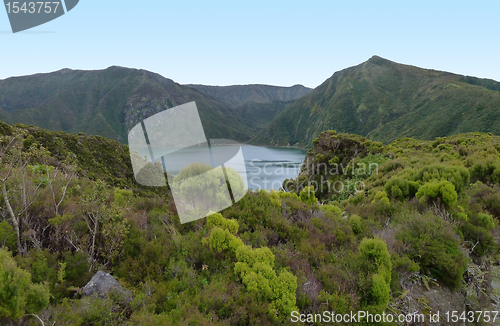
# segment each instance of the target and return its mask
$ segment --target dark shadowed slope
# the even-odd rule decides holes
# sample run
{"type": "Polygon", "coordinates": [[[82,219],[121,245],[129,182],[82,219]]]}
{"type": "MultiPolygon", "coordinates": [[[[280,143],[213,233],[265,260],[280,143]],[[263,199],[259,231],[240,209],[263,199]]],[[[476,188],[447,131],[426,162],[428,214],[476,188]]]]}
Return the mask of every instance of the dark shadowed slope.
{"type": "Polygon", "coordinates": [[[192,85],[185,85],[194,88],[203,93],[211,96],[217,99],[226,101],[237,107],[249,103],[260,103],[283,102],[287,102],[295,100],[309,93],[312,89],[300,85],[296,85],[289,87],[285,87],[256,84],[250,85],[218,86],[192,85]]]}

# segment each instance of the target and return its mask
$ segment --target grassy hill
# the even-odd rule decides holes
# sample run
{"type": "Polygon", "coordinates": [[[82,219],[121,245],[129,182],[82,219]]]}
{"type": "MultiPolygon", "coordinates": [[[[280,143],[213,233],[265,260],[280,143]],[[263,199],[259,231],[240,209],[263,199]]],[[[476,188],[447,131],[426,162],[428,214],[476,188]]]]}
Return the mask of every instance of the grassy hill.
{"type": "Polygon", "coordinates": [[[58,130],[74,133],[83,132],[95,135],[99,135],[125,143],[127,139],[128,130],[143,119],[165,109],[192,101],[196,101],[207,137],[212,138],[227,138],[243,141],[250,140],[253,129],[225,104],[190,87],[183,86],[152,72],[120,67],[111,67],[105,70],[93,71],[80,71],[66,69],[52,73],[10,78],[0,81],[0,119],[8,123],[22,123],[26,125],[32,125],[51,130],[58,130]]]}
{"type": "Polygon", "coordinates": [[[371,139],[388,143],[398,138],[407,137],[426,139],[474,131],[500,133],[500,83],[493,81],[399,64],[379,57],[375,56],[360,65],[339,71],[314,90],[296,101],[277,116],[266,128],[262,129],[253,141],[254,144],[293,145],[308,147],[320,132],[331,129],[365,136],[371,139]]]}

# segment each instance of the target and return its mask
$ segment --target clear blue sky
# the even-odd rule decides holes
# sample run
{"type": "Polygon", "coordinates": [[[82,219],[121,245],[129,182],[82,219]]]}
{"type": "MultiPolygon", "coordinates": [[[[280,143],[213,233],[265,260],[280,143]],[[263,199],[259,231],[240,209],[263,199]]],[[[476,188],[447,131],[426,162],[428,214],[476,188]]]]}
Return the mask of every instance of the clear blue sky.
{"type": "Polygon", "coordinates": [[[81,69],[101,69],[115,65],[151,70],[180,83],[193,83],[220,85],[259,83],[289,86],[295,84],[316,87],[338,70],[361,63],[375,54],[397,62],[428,68],[500,80],[500,1],[343,1],[239,0],[225,1],[155,0],[143,1],[115,0],[81,0],[77,7],[60,18],[25,32],[12,34],[5,9],[0,11],[0,78],[52,71],[64,68],[81,69]]]}

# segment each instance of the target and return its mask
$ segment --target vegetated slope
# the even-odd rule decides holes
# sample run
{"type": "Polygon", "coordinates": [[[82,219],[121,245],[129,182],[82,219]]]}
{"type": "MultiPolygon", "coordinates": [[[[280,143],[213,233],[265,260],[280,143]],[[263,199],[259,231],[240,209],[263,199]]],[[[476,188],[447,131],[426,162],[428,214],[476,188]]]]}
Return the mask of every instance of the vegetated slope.
{"type": "Polygon", "coordinates": [[[261,130],[253,142],[257,144],[292,145],[308,147],[320,132],[331,129],[366,136],[371,139],[388,143],[398,138],[407,137],[426,139],[474,131],[500,133],[500,95],[498,82],[398,64],[382,58],[374,56],[365,63],[337,72],[316,89],[299,99],[282,112],[265,128],[261,130]]]}
{"type": "Polygon", "coordinates": [[[373,141],[357,135],[324,131],[315,141],[305,160],[301,174],[294,180],[285,180],[284,187],[299,195],[313,185],[312,193],[323,203],[338,205],[342,208],[344,218],[348,220],[353,232],[369,237],[376,235],[385,241],[393,264],[392,294],[391,308],[402,309],[406,314],[409,308],[424,311],[426,306],[443,314],[453,306],[463,308],[469,305],[481,309],[500,307],[500,302],[496,299],[500,293],[500,289],[494,286],[500,279],[496,265],[499,259],[495,256],[500,244],[499,230],[500,203],[500,137],[478,132],[437,138],[429,141],[406,138],[397,140],[388,145],[373,141]],[[452,289],[439,288],[438,284],[447,285],[452,289]],[[397,293],[405,293],[397,298],[393,295],[397,293]],[[460,292],[467,292],[466,298],[460,292]]]}
{"type": "Polygon", "coordinates": [[[311,189],[307,184],[293,192],[250,192],[233,206],[204,219],[181,225],[167,187],[154,190],[137,187],[130,181],[131,169],[125,158],[128,147],[99,136],[74,135],[44,130],[36,127],[10,126],[0,123],[0,176],[3,181],[0,196],[0,270],[12,276],[0,278],[3,302],[27,302],[21,305],[4,304],[0,317],[1,324],[27,324],[38,316],[46,324],[87,325],[91,324],[126,325],[149,324],[166,325],[204,324],[211,325],[291,325],[292,310],[315,317],[332,311],[342,315],[365,311],[393,316],[395,320],[399,314],[421,314],[428,318],[429,311],[445,316],[446,311],[498,311],[498,289],[491,288],[491,269],[498,265],[498,219],[500,215],[500,137],[482,133],[465,134],[428,141],[401,139],[386,146],[359,136],[326,131],[320,135],[307,157],[306,166],[298,181],[317,181],[317,177],[332,181],[365,182],[366,190],[355,194],[347,188],[334,196],[320,188],[311,189]],[[134,296],[133,301],[112,293],[106,298],[81,296],[81,289],[98,270],[109,272],[134,296]],[[335,175],[335,164],[345,166],[352,161],[357,170],[335,175]],[[356,163],[381,165],[370,172],[356,163]],[[8,145],[16,135],[23,135],[14,147],[8,145]],[[69,179],[74,165],[79,169],[76,178],[69,179]],[[14,226],[12,215],[18,219],[18,231],[14,226]],[[37,156],[44,148],[48,150],[45,157],[37,156]],[[108,174],[115,177],[100,181],[108,174]],[[313,171],[312,162],[319,165],[313,171]]]}
{"type": "Polygon", "coordinates": [[[260,103],[283,102],[287,102],[295,100],[309,93],[309,92],[313,90],[302,85],[296,85],[289,87],[285,87],[266,85],[255,84],[245,85],[219,86],[211,86],[192,84],[184,85],[194,88],[203,93],[211,96],[217,99],[226,101],[230,103],[235,107],[243,105],[247,103],[260,103]]]}
{"type": "Polygon", "coordinates": [[[0,119],[8,123],[19,123],[35,125],[50,130],[59,130],[75,133],[81,132],[103,136],[126,144],[128,130],[145,118],[171,107],[189,102],[196,101],[205,130],[207,138],[227,138],[242,141],[250,140],[252,130],[226,105],[211,97],[201,93],[189,87],[183,86],[152,72],[113,66],[104,70],[92,71],[82,71],[65,69],[52,73],[10,78],[0,81],[0,119]]]}
{"type": "Polygon", "coordinates": [[[247,103],[242,105],[235,108],[236,113],[240,118],[244,120],[247,125],[254,130],[251,136],[255,136],[258,132],[260,130],[266,126],[284,110],[288,106],[294,102],[283,102],[275,101],[277,102],[263,103],[247,103]]]}
{"type": "MultiPolygon", "coordinates": [[[[45,162],[56,167],[68,164],[72,165],[80,176],[94,180],[102,180],[111,186],[133,189],[152,193],[166,194],[166,190],[159,187],[147,187],[139,185],[135,180],[132,168],[129,149],[127,145],[123,145],[114,140],[98,136],[87,135],[83,133],[73,134],[60,131],[51,131],[33,126],[16,125],[12,126],[0,121],[0,137],[11,137],[15,135],[20,135],[24,151],[28,152],[30,148],[47,150],[46,156],[38,163],[45,162]]],[[[6,141],[2,139],[0,146],[6,145],[6,141]]],[[[5,167],[0,166],[0,170],[5,167]]]]}
{"type": "Polygon", "coordinates": [[[282,111],[289,105],[302,96],[308,94],[312,89],[300,85],[296,85],[289,87],[283,87],[257,84],[225,86],[211,86],[191,84],[186,85],[225,103],[229,107],[234,108],[233,112],[244,120],[247,125],[253,129],[253,136],[270,122],[282,111]]]}

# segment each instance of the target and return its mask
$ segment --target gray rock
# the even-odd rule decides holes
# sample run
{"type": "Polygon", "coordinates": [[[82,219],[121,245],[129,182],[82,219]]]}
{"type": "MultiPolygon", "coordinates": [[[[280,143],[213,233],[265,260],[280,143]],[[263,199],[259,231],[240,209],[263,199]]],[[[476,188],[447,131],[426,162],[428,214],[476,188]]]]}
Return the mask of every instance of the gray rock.
{"type": "Polygon", "coordinates": [[[112,293],[116,295],[125,300],[131,300],[132,296],[132,292],[124,289],[113,276],[109,274],[102,271],[98,271],[88,283],[83,287],[82,292],[82,296],[89,296],[96,295],[101,298],[106,298],[112,293]]]}

